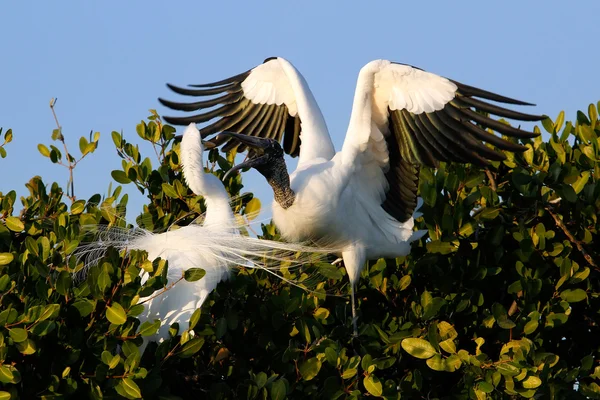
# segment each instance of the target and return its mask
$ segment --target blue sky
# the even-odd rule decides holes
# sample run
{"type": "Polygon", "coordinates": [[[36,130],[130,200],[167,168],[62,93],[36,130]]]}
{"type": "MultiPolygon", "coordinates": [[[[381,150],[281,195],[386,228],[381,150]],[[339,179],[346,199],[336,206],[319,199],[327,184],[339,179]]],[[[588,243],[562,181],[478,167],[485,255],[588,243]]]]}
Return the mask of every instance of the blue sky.
{"type": "MultiPolygon", "coordinates": [[[[39,2],[9,2],[3,6],[0,28],[1,69],[0,90],[0,126],[13,129],[14,141],[7,146],[8,157],[0,160],[0,192],[16,189],[19,195],[27,193],[24,185],[33,175],[41,175],[47,184],[57,180],[64,188],[68,172],[37,153],[37,143],[51,144],[50,133],[56,127],[48,105],[51,98],[58,98],[57,111],[66,139],[76,154],[78,138],[92,130],[101,132],[100,148],[78,166],[74,175],[78,199],[105,192],[111,180],[110,171],[121,166],[109,133],[122,130],[127,140],[140,143],[134,127],[155,107],[161,115],[170,113],[156,102],[157,97],[175,98],[164,85],[210,82],[247,70],[271,55],[289,59],[306,78],[323,111],[336,147],[340,150],[345,134],[357,73],[370,60],[380,58],[411,64],[458,81],[538,104],[528,111],[555,116],[564,109],[572,120],[576,111],[600,100],[600,86],[597,19],[600,9],[599,0],[582,0],[575,3],[560,1],[447,2],[405,1],[335,2],[319,1],[290,2],[278,1],[230,2],[173,1],[39,2]]],[[[267,185],[254,171],[245,175],[245,187],[268,203],[272,197],[267,185]]],[[[133,220],[145,199],[131,187],[128,219],[133,220]]]]}

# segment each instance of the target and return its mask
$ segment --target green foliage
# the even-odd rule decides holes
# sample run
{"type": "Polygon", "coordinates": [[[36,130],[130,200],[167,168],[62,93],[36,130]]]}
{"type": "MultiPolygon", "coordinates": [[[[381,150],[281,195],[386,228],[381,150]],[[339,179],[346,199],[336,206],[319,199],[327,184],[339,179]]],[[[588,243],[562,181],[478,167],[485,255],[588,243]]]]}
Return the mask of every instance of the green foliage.
{"type": "MultiPolygon", "coordinates": [[[[4,146],[12,141],[13,136],[12,129],[8,129],[5,133],[3,138],[3,142],[0,146],[0,158],[5,158],[7,155],[6,148],[5,150],[4,146]]],[[[0,138],[2,138],[2,132],[3,128],[0,128],[0,138]]]]}
{"type": "MultiPolygon", "coordinates": [[[[14,216],[15,191],[0,195],[0,398],[211,398],[285,399],[292,398],[355,399],[366,397],[401,398],[600,398],[599,286],[598,213],[600,206],[600,126],[597,107],[592,106],[574,122],[565,122],[564,114],[542,123],[550,138],[525,141],[528,150],[484,170],[471,166],[442,164],[438,170],[422,170],[420,191],[425,203],[416,227],[429,231],[406,258],[373,260],[362,274],[357,291],[360,337],[353,340],[349,299],[344,268],[324,263],[298,270],[281,269],[285,278],[302,279],[318,269],[323,279],[314,292],[303,291],[261,271],[240,269],[234,278],[222,283],[186,326],[171,326],[171,338],[160,344],[150,344],[141,356],[142,337],[155,334],[159,321],[140,323],[136,317],[144,310],[138,299],[173,284],[166,281],[167,263],[159,259],[149,263],[144,252],[132,252],[128,257],[111,250],[81,282],[73,278],[81,266],[71,254],[85,239],[82,226],[93,224],[123,225],[128,196],[121,196],[121,187],[66,206],[61,188],[55,183],[47,187],[38,176],[26,183],[30,195],[22,198],[23,212],[14,216]],[[148,271],[151,277],[141,286],[140,270],[148,271]]],[[[137,187],[149,200],[136,222],[148,230],[161,231],[174,223],[185,225],[206,210],[202,199],[193,195],[184,183],[179,162],[179,141],[154,111],[148,120],[137,125],[136,132],[155,149],[155,162],[117,132],[111,134],[122,160],[121,168],[111,172],[116,182],[137,187]]],[[[237,173],[224,183],[231,196],[237,196],[235,211],[250,218],[261,206],[251,195],[240,196],[241,178],[237,173]]],[[[209,169],[220,178],[232,164],[234,154],[223,156],[213,149],[208,155],[209,169]]],[[[277,239],[279,234],[271,223],[261,227],[264,238],[277,239]]],[[[195,268],[179,280],[201,280],[205,271],[195,268]]]]}

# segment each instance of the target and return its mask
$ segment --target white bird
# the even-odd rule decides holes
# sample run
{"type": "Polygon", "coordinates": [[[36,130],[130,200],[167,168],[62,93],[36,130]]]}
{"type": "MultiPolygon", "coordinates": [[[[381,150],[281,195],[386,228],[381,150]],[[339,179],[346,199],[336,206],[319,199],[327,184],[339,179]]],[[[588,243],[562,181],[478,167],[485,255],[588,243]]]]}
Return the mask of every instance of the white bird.
{"type": "MultiPolygon", "coordinates": [[[[100,239],[87,244],[78,249],[77,255],[88,267],[96,263],[110,246],[123,250],[145,250],[150,261],[159,257],[168,261],[168,290],[140,299],[146,310],[137,318],[142,322],[160,319],[161,325],[156,335],[146,338],[143,349],[149,341],[167,339],[170,325],[177,322],[181,329],[185,329],[194,311],[201,307],[207,297],[216,287],[218,283],[228,277],[232,268],[239,266],[263,269],[292,284],[295,284],[270,269],[279,267],[283,261],[291,267],[318,260],[320,250],[297,244],[290,244],[244,236],[239,233],[240,224],[232,212],[229,197],[221,181],[211,173],[205,173],[202,161],[203,146],[197,127],[192,123],[186,128],[181,142],[180,153],[184,178],[195,195],[203,196],[206,206],[203,225],[192,224],[173,230],[157,234],[139,228],[133,229],[109,228],[101,231],[100,239]],[[202,279],[192,282],[182,280],[184,272],[191,268],[203,268],[206,274],[202,279]]],[[[149,275],[142,270],[142,283],[148,279],[149,275]]]]}
{"type": "Polygon", "coordinates": [[[385,60],[375,60],[363,67],[359,73],[350,120],[342,150],[336,153],[322,114],[304,78],[291,63],[281,57],[272,57],[250,70],[222,81],[185,88],[168,85],[175,93],[190,96],[222,95],[194,103],[180,103],[159,99],[163,105],[176,110],[191,111],[220,106],[202,114],[180,117],[163,117],[168,123],[211,122],[200,130],[202,137],[223,132],[209,141],[216,145],[230,141],[223,149],[252,147],[250,159],[229,171],[251,166],[266,177],[274,192],[273,220],[284,238],[290,241],[323,241],[341,248],[340,254],[350,279],[354,330],[357,335],[354,301],[354,286],[367,259],[390,258],[406,255],[410,250],[410,243],[423,235],[413,231],[413,213],[417,206],[417,194],[420,165],[436,167],[439,160],[488,165],[488,160],[504,160],[505,156],[482,143],[486,142],[504,150],[523,151],[525,147],[497,137],[483,129],[479,125],[513,137],[530,138],[538,134],[517,129],[483,115],[479,111],[523,121],[537,121],[545,117],[525,114],[491,104],[476,98],[521,105],[529,104],[459,83],[414,67],[385,60]],[[283,156],[285,152],[293,157],[299,155],[298,168],[289,177],[283,156]]]}

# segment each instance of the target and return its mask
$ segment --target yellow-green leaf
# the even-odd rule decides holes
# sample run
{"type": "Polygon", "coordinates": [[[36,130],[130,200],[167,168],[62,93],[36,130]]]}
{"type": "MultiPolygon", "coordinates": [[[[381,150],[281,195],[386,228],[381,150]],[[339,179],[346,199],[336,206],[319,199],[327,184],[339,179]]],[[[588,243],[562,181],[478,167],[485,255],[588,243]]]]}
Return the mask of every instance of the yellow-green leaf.
{"type": "Polygon", "coordinates": [[[28,334],[26,330],[21,328],[11,328],[13,329],[9,329],[9,334],[13,341],[17,343],[27,340],[28,334]]]}
{"type": "Polygon", "coordinates": [[[256,218],[260,212],[261,208],[261,203],[259,199],[257,198],[253,198],[246,204],[245,209],[245,213],[246,217],[250,220],[252,220],[256,218]]]}
{"type": "Polygon", "coordinates": [[[42,144],[38,144],[37,149],[38,147],[38,150],[42,155],[46,157],[50,157],[50,151],[46,146],[42,144]]]}
{"type": "Polygon", "coordinates": [[[587,293],[582,289],[569,289],[562,291],[560,295],[562,299],[570,303],[578,302],[583,300],[587,298],[587,293]]]}
{"type": "Polygon", "coordinates": [[[382,396],[383,392],[383,389],[382,384],[379,379],[375,376],[371,374],[370,374],[363,379],[363,383],[365,387],[370,394],[374,396],[382,396]]]}
{"type": "Polygon", "coordinates": [[[107,319],[112,323],[116,325],[121,325],[126,322],[127,318],[125,311],[120,304],[115,302],[111,306],[107,307],[106,314],[107,319]]]}
{"type": "Polygon", "coordinates": [[[436,371],[443,371],[446,369],[445,360],[441,358],[440,354],[435,354],[434,356],[426,360],[426,364],[432,369],[436,371]]]}
{"type": "Polygon", "coordinates": [[[321,361],[318,358],[314,357],[307,360],[300,364],[299,369],[301,375],[302,375],[303,379],[307,381],[311,380],[318,375],[322,365],[321,361]]]}
{"type": "Polygon", "coordinates": [[[423,359],[427,359],[431,357],[437,353],[434,347],[427,341],[423,339],[419,338],[406,338],[402,340],[401,345],[404,350],[411,355],[417,358],[423,359]]]}
{"type": "Polygon", "coordinates": [[[536,376],[530,376],[523,380],[522,384],[525,389],[534,389],[540,386],[542,382],[541,379],[536,376]]]}
{"type": "Polygon", "coordinates": [[[6,227],[12,231],[16,232],[20,232],[24,230],[24,224],[19,218],[12,216],[6,218],[6,227]]]}
{"type": "Polygon", "coordinates": [[[0,266],[7,265],[11,262],[13,261],[14,257],[12,253],[0,253],[0,266]]]}

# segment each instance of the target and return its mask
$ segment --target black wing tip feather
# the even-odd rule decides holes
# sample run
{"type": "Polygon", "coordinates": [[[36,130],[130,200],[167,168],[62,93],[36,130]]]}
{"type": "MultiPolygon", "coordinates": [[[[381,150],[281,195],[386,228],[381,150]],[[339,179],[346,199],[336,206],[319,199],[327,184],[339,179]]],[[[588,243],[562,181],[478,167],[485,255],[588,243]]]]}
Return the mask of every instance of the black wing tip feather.
{"type": "Polygon", "coordinates": [[[462,83],[451,79],[447,79],[456,85],[458,89],[457,92],[463,95],[479,97],[498,102],[517,105],[528,106],[535,106],[535,104],[512,98],[494,93],[492,92],[468,85],[462,83]]]}

